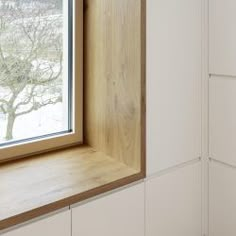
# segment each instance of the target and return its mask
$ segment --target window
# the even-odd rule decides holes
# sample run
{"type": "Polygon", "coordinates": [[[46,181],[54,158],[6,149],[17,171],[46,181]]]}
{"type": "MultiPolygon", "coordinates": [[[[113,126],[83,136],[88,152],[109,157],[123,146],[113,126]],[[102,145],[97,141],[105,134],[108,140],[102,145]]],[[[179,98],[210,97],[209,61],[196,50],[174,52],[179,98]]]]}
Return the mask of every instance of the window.
{"type": "Polygon", "coordinates": [[[82,59],[82,0],[75,4],[72,0],[0,0],[0,160],[17,156],[73,144],[78,143],[82,141],[82,108],[82,59]],[[73,48],[76,43],[76,50],[73,48]]]}

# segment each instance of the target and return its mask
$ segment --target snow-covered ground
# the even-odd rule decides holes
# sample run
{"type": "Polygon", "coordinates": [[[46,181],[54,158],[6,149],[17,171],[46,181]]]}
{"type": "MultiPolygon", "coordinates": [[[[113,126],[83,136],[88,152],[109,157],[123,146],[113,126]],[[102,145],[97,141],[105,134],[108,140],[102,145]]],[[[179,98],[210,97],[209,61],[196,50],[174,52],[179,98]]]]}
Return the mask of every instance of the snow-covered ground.
{"type": "MultiPolygon", "coordinates": [[[[63,103],[59,103],[55,105],[49,105],[38,110],[25,115],[21,116],[16,119],[13,132],[14,140],[16,140],[34,137],[57,132],[64,131],[68,129],[66,120],[64,116],[65,114],[63,111],[63,103]]],[[[3,114],[0,114],[0,144],[5,142],[4,137],[6,129],[6,125],[7,119],[3,114]]]]}

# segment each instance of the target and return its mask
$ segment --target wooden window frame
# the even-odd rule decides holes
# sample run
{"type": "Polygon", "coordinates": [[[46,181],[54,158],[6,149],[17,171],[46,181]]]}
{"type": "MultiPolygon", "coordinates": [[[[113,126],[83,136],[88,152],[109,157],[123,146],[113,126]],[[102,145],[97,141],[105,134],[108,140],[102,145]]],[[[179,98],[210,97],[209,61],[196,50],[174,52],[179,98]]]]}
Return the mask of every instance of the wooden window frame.
{"type": "Polygon", "coordinates": [[[83,143],[83,0],[72,0],[73,4],[73,66],[73,89],[72,93],[73,107],[72,121],[73,127],[73,131],[69,133],[61,134],[32,140],[28,140],[13,144],[5,145],[0,148],[0,162],[4,162],[10,160],[17,159],[35,154],[42,153],[47,151],[61,149],[70,146],[78,145],[83,143]]]}

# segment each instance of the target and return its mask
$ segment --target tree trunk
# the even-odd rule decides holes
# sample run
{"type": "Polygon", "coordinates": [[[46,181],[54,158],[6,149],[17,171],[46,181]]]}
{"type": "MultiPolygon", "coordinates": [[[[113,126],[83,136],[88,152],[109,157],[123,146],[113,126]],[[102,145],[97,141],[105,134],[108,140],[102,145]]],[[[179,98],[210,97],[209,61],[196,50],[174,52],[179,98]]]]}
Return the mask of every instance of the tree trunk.
{"type": "Polygon", "coordinates": [[[6,140],[10,140],[13,139],[13,130],[15,119],[16,117],[14,113],[8,115],[7,126],[6,134],[5,138],[6,140]]]}

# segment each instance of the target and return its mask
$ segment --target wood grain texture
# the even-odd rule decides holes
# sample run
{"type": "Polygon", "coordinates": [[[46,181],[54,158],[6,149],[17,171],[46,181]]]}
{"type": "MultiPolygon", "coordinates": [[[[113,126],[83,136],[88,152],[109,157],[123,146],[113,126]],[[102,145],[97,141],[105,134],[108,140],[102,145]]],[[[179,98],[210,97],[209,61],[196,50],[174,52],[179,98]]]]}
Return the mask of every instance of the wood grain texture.
{"type": "Polygon", "coordinates": [[[133,169],[109,157],[104,153],[96,151],[90,147],[84,146],[85,147],[72,148],[62,151],[57,151],[50,154],[45,154],[29,159],[17,161],[13,163],[9,163],[1,166],[0,171],[0,230],[50,212],[59,209],[103,192],[120,186],[126,184],[135,180],[140,179],[140,175],[133,169]]]}
{"type": "Polygon", "coordinates": [[[85,104],[84,108],[85,122],[85,140],[89,145],[138,170],[145,170],[143,160],[145,145],[144,146],[145,132],[145,91],[145,6],[145,1],[139,0],[85,0],[85,27],[84,39],[85,45],[84,49],[85,55],[84,59],[85,87],[84,91],[85,95],[85,104]]]}

